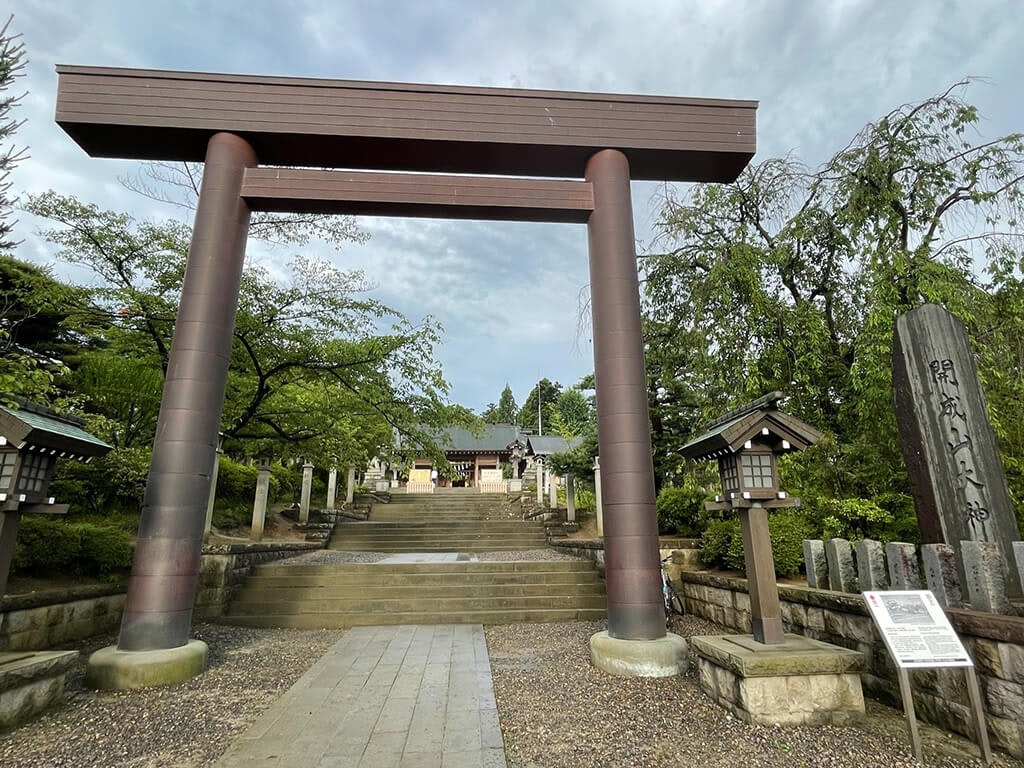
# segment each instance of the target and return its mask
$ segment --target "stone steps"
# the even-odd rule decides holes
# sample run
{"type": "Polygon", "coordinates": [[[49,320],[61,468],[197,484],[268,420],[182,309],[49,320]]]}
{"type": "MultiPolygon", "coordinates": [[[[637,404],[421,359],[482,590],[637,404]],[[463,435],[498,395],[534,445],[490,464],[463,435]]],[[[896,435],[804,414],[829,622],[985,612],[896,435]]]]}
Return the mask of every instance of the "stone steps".
{"type": "Polygon", "coordinates": [[[224,621],[235,624],[305,628],[427,623],[511,623],[523,621],[543,621],[596,620],[605,616],[605,589],[592,563],[584,561],[521,561],[499,562],[455,561],[450,562],[313,565],[296,566],[270,565],[257,567],[234,598],[224,621]]]}
{"type": "Polygon", "coordinates": [[[354,614],[322,614],[299,612],[285,614],[252,616],[226,616],[223,622],[242,626],[304,629],[308,630],[344,628],[358,626],[460,624],[486,624],[541,623],[576,621],[597,621],[606,617],[605,607],[599,609],[573,608],[563,609],[489,610],[442,613],[427,611],[387,614],[370,613],[354,614]]]}

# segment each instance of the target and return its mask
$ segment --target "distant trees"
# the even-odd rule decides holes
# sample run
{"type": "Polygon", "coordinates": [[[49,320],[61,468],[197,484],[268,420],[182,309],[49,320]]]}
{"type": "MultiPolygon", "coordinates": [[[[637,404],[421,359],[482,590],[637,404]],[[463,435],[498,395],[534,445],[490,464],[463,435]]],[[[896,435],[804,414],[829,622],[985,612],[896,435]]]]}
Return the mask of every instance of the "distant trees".
{"type": "Polygon", "coordinates": [[[507,382],[497,403],[489,403],[482,413],[481,418],[485,423],[498,424],[516,424],[518,420],[519,410],[510,386],[507,382]]]}
{"type": "Polygon", "coordinates": [[[539,427],[542,434],[551,434],[551,412],[550,407],[561,392],[562,386],[557,382],[552,383],[549,379],[543,377],[530,392],[524,402],[519,412],[518,422],[523,428],[532,430],[536,433],[539,427]]]}

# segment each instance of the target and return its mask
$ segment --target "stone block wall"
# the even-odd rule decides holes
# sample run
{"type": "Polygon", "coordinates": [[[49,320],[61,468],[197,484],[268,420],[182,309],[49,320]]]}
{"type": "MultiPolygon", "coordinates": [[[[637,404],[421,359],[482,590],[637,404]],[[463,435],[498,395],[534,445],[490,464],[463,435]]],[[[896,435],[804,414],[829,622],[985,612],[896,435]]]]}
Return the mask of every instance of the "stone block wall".
{"type": "MultiPolygon", "coordinates": [[[[983,694],[990,737],[994,746],[1021,759],[1024,755],[1024,618],[950,609],[946,611],[973,659],[983,694]]],[[[780,606],[785,631],[859,651],[867,658],[867,671],[861,674],[864,688],[872,696],[901,708],[895,667],[861,597],[827,590],[779,585],[780,606]]],[[[963,669],[912,670],[911,678],[918,718],[976,740],[963,669]]],[[[687,611],[743,634],[750,632],[750,611],[746,580],[684,570],[680,575],[681,592],[687,611]]]]}
{"type": "Polygon", "coordinates": [[[116,631],[119,627],[125,599],[125,583],[117,584],[81,586],[58,593],[38,593],[7,598],[0,602],[0,651],[14,651],[41,650],[70,645],[95,635],[116,631]]]}
{"type": "Polygon", "coordinates": [[[194,605],[194,619],[215,619],[224,614],[231,599],[252,568],[257,565],[293,556],[322,548],[323,544],[314,542],[234,544],[228,545],[208,545],[203,548],[194,605]]]}
{"type": "MultiPolygon", "coordinates": [[[[83,639],[119,630],[125,600],[126,583],[76,587],[68,590],[10,597],[0,601],[0,651],[33,651],[71,646],[83,639]]],[[[204,547],[194,605],[194,619],[199,620],[213,619],[223,614],[231,598],[253,566],[322,548],[321,542],[212,545],[204,547]]]]}

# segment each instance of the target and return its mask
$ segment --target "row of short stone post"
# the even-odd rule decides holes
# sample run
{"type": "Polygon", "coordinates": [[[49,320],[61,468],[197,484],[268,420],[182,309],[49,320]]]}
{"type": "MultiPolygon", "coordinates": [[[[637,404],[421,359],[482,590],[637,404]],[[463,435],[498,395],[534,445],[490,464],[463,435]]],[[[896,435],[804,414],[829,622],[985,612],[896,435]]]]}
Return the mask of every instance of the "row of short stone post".
{"type": "MultiPolygon", "coordinates": [[[[918,590],[922,588],[921,572],[923,567],[925,584],[944,608],[968,608],[991,613],[1009,614],[1013,611],[1007,592],[1007,560],[998,542],[960,541],[961,570],[956,550],[948,544],[925,544],[920,547],[920,562],[916,545],[903,542],[883,543],[868,539],[858,541],[854,547],[847,539],[834,538],[827,540],[803,540],[803,547],[808,585],[813,588],[852,593],[882,590],[918,590]]],[[[1012,556],[1024,580],[1024,542],[1014,542],[1012,556]]]]}

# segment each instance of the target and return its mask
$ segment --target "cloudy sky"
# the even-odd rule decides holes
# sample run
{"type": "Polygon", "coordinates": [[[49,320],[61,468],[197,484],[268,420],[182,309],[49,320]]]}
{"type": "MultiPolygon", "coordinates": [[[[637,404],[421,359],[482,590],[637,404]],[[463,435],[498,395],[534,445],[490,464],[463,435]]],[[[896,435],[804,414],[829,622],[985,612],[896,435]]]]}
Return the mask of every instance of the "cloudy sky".
{"type": "MultiPolygon", "coordinates": [[[[15,30],[23,35],[30,57],[17,144],[28,145],[31,156],[12,176],[18,193],[36,193],[51,189],[106,207],[153,218],[177,215],[124,189],[117,179],[135,174],[136,162],[90,159],[53,123],[57,63],[238,73],[748,99],[759,100],[757,160],[792,153],[813,167],[825,161],[867,123],[900,104],[927,98],[967,75],[987,78],[968,92],[985,117],[984,134],[989,137],[1024,130],[1024,3],[1014,0],[823,0],[746,2],[723,0],[397,0],[7,0],[15,30]]],[[[447,328],[442,357],[455,401],[480,411],[509,382],[520,404],[540,375],[571,385],[593,368],[589,335],[577,333],[578,298],[587,285],[586,231],[584,226],[360,218],[370,242],[340,252],[319,251],[343,268],[362,268],[378,287],[375,295],[415,319],[432,314],[447,328]]],[[[658,185],[634,182],[633,199],[639,252],[650,246],[657,217],[658,185]]],[[[53,265],[50,247],[34,234],[41,224],[22,212],[16,236],[25,239],[16,256],[53,265]]],[[[272,268],[283,266],[290,254],[250,245],[250,257],[272,268]]],[[[81,281],[84,277],[56,264],[57,273],[81,281]]]]}

